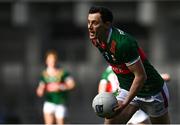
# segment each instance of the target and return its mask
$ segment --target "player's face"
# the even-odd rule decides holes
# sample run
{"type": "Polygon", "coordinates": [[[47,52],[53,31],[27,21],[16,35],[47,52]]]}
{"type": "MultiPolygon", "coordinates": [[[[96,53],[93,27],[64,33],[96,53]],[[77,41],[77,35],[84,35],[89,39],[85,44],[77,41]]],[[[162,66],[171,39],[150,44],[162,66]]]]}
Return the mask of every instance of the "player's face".
{"type": "Polygon", "coordinates": [[[88,17],[88,25],[89,37],[91,40],[94,39],[101,39],[101,36],[102,38],[105,33],[106,31],[105,25],[102,20],[101,17],[100,13],[92,13],[94,14],[89,14],[88,17]]]}
{"type": "Polygon", "coordinates": [[[55,67],[56,61],[55,56],[51,54],[47,56],[46,61],[46,65],[49,67],[55,67]]]}

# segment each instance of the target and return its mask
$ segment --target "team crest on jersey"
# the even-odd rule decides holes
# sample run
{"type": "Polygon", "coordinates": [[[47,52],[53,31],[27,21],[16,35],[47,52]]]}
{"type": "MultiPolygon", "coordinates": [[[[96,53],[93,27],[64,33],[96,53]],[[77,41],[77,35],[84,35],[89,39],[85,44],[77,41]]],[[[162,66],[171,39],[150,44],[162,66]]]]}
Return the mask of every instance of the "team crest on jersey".
{"type": "Polygon", "coordinates": [[[113,54],[106,52],[104,52],[103,55],[108,62],[114,63],[116,60],[115,56],[113,54]]]}
{"type": "Polygon", "coordinates": [[[114,54],[115,54],[116,44],[117,43],[113,40],[111,44],[111,46],[110,51],[114,54]]]}
{"type": "Polygon", "coordinates": [[[116,61],[116,59],[114,55],[111,55],[113,61],[116,61]]]}

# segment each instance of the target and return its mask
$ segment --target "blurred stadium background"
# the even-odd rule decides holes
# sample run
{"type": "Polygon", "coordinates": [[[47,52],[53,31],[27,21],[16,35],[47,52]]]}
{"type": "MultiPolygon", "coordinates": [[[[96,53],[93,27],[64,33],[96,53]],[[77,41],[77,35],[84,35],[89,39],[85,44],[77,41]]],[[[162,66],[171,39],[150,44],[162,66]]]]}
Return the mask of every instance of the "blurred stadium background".
{"type": "Polygon", "coordinates": [[[170,74],[172,79],[168,84],[170,92],[170,105],[169,107],[172,123],[180,123],[180,108],[177,107],[180,105],[180,41],[180,2],[172,0],[116,0],[112,1],[100,0],[79,0],[75,1],[69,0],[0,0],[0,82],[0,123],[11,123],[38,124],[43,123],[42,112],[41,113],[43,99],[39,99],[36,95],[35,92],[38,82],[39,74],[43,67],[44,60],[43,56],[47,49],[55,49],[59,52],[60,60],[60,64],[72,73],[77,83],[76,89],[70,93],[69,106],[69,112],[68,123],[102,123],[102,119],[97,117],[94,113],[91,107],[91,103],[93,98],[97,93],[98,82],[100,78],[100,73],[106,68],[106,63],[99,53],[96,48],[93,47],[89,40],[87,30],[87,16],[88,10],[91,5],[103,5],[109,7],[114,13],[114,24],[122,29],[136,37],[140,44],[145,50],[151,61],[160,73],[166,72],[170,74]]]}

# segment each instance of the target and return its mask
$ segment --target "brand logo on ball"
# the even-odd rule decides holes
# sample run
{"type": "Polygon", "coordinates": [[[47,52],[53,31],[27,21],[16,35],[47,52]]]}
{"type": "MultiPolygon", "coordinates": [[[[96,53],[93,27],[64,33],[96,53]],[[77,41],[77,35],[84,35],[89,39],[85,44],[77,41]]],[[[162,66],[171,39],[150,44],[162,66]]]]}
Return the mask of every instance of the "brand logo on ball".
{"type": "Polygon", "coordinates": [[[96,108],[96,112],[99,113],[103,113],[103,105],[96,105],[95,108],[96,108]]]}

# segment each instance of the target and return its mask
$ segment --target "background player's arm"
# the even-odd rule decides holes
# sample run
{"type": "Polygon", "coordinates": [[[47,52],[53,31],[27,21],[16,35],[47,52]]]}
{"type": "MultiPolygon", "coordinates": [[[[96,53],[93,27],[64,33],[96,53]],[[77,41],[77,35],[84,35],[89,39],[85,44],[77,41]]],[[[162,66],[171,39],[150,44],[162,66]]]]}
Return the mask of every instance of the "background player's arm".
{"type": "Polygon", "coordinates": [[[170,75],[167,73],[161,73],[161,77],[165,80],[163,81],[169,82],[171,79],[170,75]]]}
{"type": "Polygon", "coordinates": [[[108,81],[104,79],[103,79],[101,80],[100,80],[98,88],[98,93],[105,92],[106,92],[107,83],[108,81]]]}
{"type": "Polygon", "coordinates": [[[141,61],[141,59],[138,60],[138,61],[133,64],[129,66],[128,65],[129,70],[133,73],[135,77],[132,84],[130,89],[129,92],[128,96],[127,97],[123,103],[124,106],[127,106],[137,94],[138,92],[142,87],[147,77],[146,74],[144,67],[141,61]]]}
{"type": "MultiPolygon", "coordinates": [[[[67,77],[65,80],[65,90],[70,90],[74,88],[75,86],[75,80],[71,77],[67,77]]],[[[60,86],[60,88],[61,88],[61,87],[60,86]]]]}
{"type": "Polygon", "coordinates": [[[45,89],[45,84],[40,82],[36,90],[36,92],[37,96],[42,97],[44,93],[45,89]]]}

